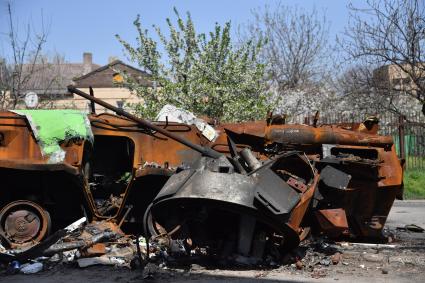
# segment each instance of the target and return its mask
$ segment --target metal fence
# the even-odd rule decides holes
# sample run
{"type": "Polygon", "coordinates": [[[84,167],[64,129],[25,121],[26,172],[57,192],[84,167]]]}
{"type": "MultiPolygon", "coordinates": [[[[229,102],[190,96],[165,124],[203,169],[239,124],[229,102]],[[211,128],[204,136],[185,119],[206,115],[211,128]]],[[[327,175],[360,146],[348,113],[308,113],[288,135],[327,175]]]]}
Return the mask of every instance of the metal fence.
{"type": "MultiPolygon", "coordinates": [[[[395,146],[399,157],[405,160],[405,170],[425,170],[425,117],[421,112],[417,112],[402,116],[392,113],[388,113],[378,116],[380,121],[379,125],[380,127],[379,134],[384,135],[389,135],[393,136],[395,146]]],[[[320,116],[318,124],[347,123],[356,123],[361,122],[366,118],[364,115],[357,113],[334,113],[320,114],[320,116]]],[[[297,123],[312,124],[314,115],[299,115],[295,116],[289,117],[288,122],[297,123]]]]}
{"type": "Polygon", "coordinates": [[[418,169],[425,170],[425,120],[422,113],[411,113],[405,116],[394,117],[389,121],[387,125],[382,128],[384,134],[389,134],[393,135],[395,145],[400,158],[404,158],[406,162],[405,165],[406,170],[413,169],[418,169]]]}

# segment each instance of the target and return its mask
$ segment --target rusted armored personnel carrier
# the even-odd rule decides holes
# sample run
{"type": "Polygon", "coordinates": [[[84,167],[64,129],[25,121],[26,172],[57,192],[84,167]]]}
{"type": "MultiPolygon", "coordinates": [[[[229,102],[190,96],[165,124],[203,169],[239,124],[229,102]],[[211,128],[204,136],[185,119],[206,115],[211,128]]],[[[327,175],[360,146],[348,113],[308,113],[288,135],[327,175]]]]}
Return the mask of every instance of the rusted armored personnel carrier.
{"type": "Polygon", "coordinates": [[[370,119],[360,123],[339,124],[315,126],[287,124],[274,124],[273,121],[222,125],[225,133],[215,143],[212,148],[223,147],[225,143],[225,135],[230,136],[240,147],[250,146],[257,153],[259,158],[270,158],[291,150],[298,150],[305,153],[308,158],[320,174],[320,180],[312,202],[308,216],[305,220],[314,226],[317,232],[332,236],[350,235],[359,237],[379,239],[382,235],[382,230],[395,198],[402,199],[403,193],[403,175],[401,161],[398,159],[392,137],[377,135],[378,127],[378,120],[370,119]]]}
{"type": "Polygon", "coordinates": [[[377,122],[347,125],[325,125],[321,126],[291,125],[269,121],[237,124],[224,124],[217,127],[218,137],[213,141],[207,140],[195,126],[166,122],[150,123],[72,88],[70,90],[114,111],[118,114],[90,114],[89,118],[93,139],[69,138],[57,142],[64,153],[61,160],[54,162],[42,151],[28,119],[13,112],[0,113],[0,172],[3,182],[0,200],[0,230],[2,238],[12,246],[31,244],[42,240],[50,230],[60,228],[85,214],[90,219],[109,219],[132,232],[148,234],[182,242],[190,249],[202,246],[213,247],[217,250],[228,250],[226,243],[242,254],[257,256],[265,239],[285,249],[295,247],[312,226],[314,232],[337,237],[345,235],[379,238],[394,199],[402,197],[402,168],[396,155],[391,137],[376,136],[377,122]]]}
{"type": "MultiPolygon", "coordinates": [[[[88,117],[93,135],[93,140],[71,137],[59,142],[64,154],[62,160],[52,160],[51,155],[44,154],[27,117],[11,112],[1,112],[0,117],[0,173],[2,181],[2,187],[0,199],[0,232],[3,238],[12,245],[18,246],[38,242],[48,234],[51,229],[61,228],[86,214],[91,219],[113,219],[118,223],[127,211],[127,219],[131,222],[141,221],[145,209],[170,175],[174,173],[177,167],[191,162],[201,155],[197,152],[156,132],[138,127],[135,123],[127,119],[109,114],[92,115],[88,117]]],[[[173,123],[157,123],[156,125],[199,144],[199,133],[191,126],[173,123]]],[[[60,110],[57,115],[63,115],[60,110]]]]}

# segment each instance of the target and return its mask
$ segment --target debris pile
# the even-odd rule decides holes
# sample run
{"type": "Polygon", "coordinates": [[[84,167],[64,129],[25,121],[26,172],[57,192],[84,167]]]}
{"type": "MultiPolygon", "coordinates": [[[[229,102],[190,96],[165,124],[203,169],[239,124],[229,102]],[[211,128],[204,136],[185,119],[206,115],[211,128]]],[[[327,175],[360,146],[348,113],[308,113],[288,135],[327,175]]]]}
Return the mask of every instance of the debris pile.
{"type": "Polygon", "coordinates": [[[137,254],[136,241],[134,237],[124,234],[120,228],[116,224],[111,221],[94,221],[87,224],[84,217],[64,229],[58,231],[49,237],[44,241],[28,249],[3,249],[0,259],[4,264],[8,264],[8,273],[15,273],[20,272],[25,274],[34,273],[61,263],[77,263],[79,267],[86,267],[94,265],[110,265],[130,268],[137,254]]]}

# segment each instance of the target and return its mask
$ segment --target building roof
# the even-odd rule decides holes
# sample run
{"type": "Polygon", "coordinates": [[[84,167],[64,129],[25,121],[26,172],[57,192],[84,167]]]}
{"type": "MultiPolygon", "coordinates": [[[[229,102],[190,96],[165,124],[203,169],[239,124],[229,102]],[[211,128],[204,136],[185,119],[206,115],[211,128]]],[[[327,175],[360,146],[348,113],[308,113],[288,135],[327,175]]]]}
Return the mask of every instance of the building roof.
{"type": "Polygon", "coordinates": [[[150,75],[146,72],[133,67],[119,60],[115,60],[106,65],[102,66],[92,63],[92,57],[91,53],[83,53],[83,63],[66,63],[62,60],[58,59],[53,62],[49,62],[43,58],[36,64],[26,64],[22,65],[22,73],[21,81],[25,81],[22,85],[21,96],[31,91],[36,92],[41,99],[60,99],[69,96],[73,96],[67,90],[67,86],[71,84],[81,88],[91,87],[100,88],[113,88],[121,86],[114,82],[114,77],[122,71],[131,76],[141,84],[148,86],[152,86],[152,81],[149,79],[150,75]]]}
{"type": "MultiPolygon", "coordinates": [[[[29,76],[24,85],[25,91],[33,91],[42,96],[45,95],[63,94],[67,93],[67,86],[71,84],[76,77],[83,75],[85,66],[83,63],[47,63],[43,64],[27,64],[23,65],[22,76],[22,80],[27,76],[29,76]]],[[[96,64],[92,64],[92,68],[99,68],[100,66],[96,64]]]]}
{"type": "Polygon", "coordinates": [[[119,60],[115,60],[104,66],[98,68],[86,74],[74,79],[74,85],[81,88],[92,87],[98,87],[104,88],[111,87],[117,87],[117,83],[114,83],[113,77],[120,72],[124,72],[131,76],[142,84],[146,86],[151,86],[153,82],[149,79],[150,75],[147,72],[143,71],[124,63],[119,60]]]}

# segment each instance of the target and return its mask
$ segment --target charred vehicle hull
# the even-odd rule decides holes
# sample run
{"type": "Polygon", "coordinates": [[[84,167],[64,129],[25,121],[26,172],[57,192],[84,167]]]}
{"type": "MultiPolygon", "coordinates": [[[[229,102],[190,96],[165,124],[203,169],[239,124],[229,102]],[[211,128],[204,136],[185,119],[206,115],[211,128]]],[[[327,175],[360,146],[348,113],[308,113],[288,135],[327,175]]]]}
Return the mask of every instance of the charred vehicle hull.
{"type": "MultiPolygon", "coordinates": [[[[2,112],[0,119],[0,131],[2,138],[0,149],[0,173],[3,182],[0,200],[0,232],[3,238],[13,246],[33,245],[47,236],[51,230],[62,228],[85,215],[91,220],[111,219],[139,234],[144,211],[167,180],[179,166],[191,163],[199,157],[199,153],[154,131],[150,131],[139,127],[133,122],[115,115],[105,114],[88,116],[94,138],[92,142],[82,139],[71,139],[59,141],[60,147],[64,151],[63,160],[52,161],[50,156],[45,154],[27,118],[12,112],[2,112]],[[130,228],[139,228],[139,232],[130,228]]],[[[158,123],[158,126],[199,144],[199,133],[191,126],[173,123],[158,123]]]]}
{"type": "Polygon", "coordinates": [[[308,157],[320,174],[320,180],[305,224],[315,227],[315,232],[320,233],[333,237],[348,235],[358,237],[380,239],[385,222],[395,198],[402,199],[403,191],[403,173],[401,161],[397,157],[392,137],[376,135],[377,123],[363,123],[324,125],[317,127],[302,125],[279,124],[275,125],[264,122],[254,122],[250,123],[221,125],[222,134],[212,147],[223,152],[230,151],[225,145],[226,136],[230,136],[240,148],[249,147],[256,152],[258,158],[269,158],[290,150],[299,150],[305,152],[308,157]]]}
{"type": "MultiPolygon", "coordinates": [[[[88,158],[90,170],[87,182],[87,192],[90,209],[93,213],[93,217],[97,219],[114,219],[119,223],[125,217],[124,227],[130,228],[131,231],[139,233],[136,229],[140,230],[143,216],[146,209],[168,179],[177,169],[188,165],[201,156],[199,153],[157,132],[141,128],[135,123],[124,118],[109,114],[90,115],[90,117],[94,138],[94,146],[88,158]]],[[[186,125],[174,123],[155,123],[160,127],[195,143],[199,144],[200,136],[196,128],[186,125]]]]}

